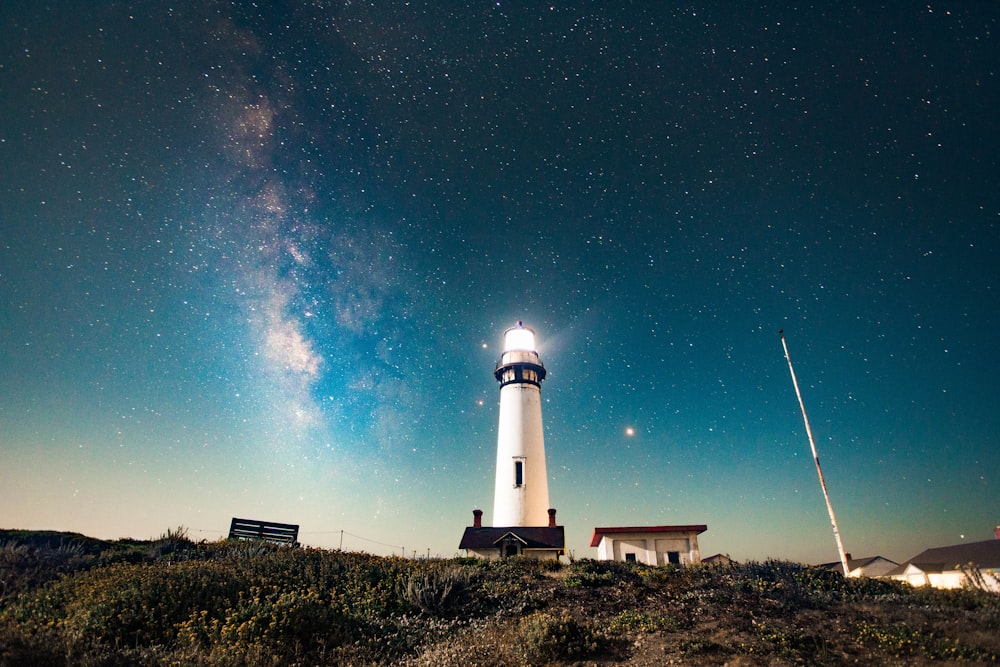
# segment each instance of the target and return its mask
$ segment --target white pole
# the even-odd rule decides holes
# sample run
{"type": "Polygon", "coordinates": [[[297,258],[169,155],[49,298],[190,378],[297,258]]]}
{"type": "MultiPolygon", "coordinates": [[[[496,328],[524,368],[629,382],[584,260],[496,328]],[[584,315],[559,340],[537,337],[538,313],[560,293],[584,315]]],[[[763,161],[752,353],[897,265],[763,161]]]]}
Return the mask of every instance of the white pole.
{"type": "Polygon", "coordinates": [[[787,360],[795,391],[801,410],[806,430],[821,486],[830,518],[845,578],[850,574],[846,555],[839,532],[836,519],[820,464],[816,448],[806,412],[783,333],[783,330],[779,330],[786,360],[787,360]]]}

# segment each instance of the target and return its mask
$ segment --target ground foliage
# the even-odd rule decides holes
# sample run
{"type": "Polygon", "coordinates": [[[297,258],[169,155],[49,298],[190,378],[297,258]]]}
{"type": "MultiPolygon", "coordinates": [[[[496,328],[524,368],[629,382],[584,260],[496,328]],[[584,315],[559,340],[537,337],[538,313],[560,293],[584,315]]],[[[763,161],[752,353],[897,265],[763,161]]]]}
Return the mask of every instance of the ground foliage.
{"type": "Polygon", "coordinates": [[[786,665],[993,663],[1000,661],[1000,596],[976,590],[941,591],[874,579],[846,579],[836,573],[782,561],[676,568],[583,560],[563,565],[515,558],[492,562],[469,558],[412,560],[326,550],[280,547],[258,542],[192,542],[181,527],[153,541],[100,541],[73,534],[0,531],[0,665],[442,665],[603,665],[607,664],[786,665]]]}

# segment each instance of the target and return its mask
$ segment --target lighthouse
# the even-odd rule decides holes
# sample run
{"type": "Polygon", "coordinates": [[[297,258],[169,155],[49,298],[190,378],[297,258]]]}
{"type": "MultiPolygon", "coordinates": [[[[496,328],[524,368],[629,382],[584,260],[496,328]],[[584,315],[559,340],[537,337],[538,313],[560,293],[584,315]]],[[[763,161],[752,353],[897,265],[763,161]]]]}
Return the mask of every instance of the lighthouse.
{"type": "Polygon", "coordinates": [[[473,525],[466,528],[459,546],[469,554],[492,559],[519,555],[539,559],[556,559],[565,554],[564,528],[556,523],[556,510],[549,507],[548,485],[541,412],[541,384],[547,374],[535,347],[535,332],[520,322],[504,332],[502,353],[494,369],[494,377],[500,385],[500,401],[494,495],[493,526],[482,526],[482,509],[473,509],[473,525]]]}
{"type": "Polygon", "coordinates": [[[494,376],[500,385],[500,400],[493,519],[494,526],[545,526],[548,522],[549,499],[542,422],[541,399],[541,383],[547,374],[535,347],[535,332],[519,322],[505,331],[503,351],[494,371],[494,376]]]}

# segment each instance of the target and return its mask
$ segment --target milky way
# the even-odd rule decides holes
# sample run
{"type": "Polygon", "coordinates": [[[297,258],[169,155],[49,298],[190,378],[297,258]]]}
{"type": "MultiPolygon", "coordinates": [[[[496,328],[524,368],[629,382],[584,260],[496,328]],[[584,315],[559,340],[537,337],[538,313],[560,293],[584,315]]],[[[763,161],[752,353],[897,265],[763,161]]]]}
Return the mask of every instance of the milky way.
{"type": "Polygon", "coordinates": [[[72,530],[104,537],[149,537],[181,523],[197,537],[215,540],[238,515],[302,524],[304,543],[390,553],[453,553],[475,506],[490,519],[498,392],[492,373],[503,329],[520,319],[535,328],[549,376],[542,390],[551,497],[576,556],[588,556],[593,526],[706,523],[702,550],[744,557],[835,561],[835,547],[777,331],[785,329],[847,550],[902,560],[927,547],[989,537],[997,518],[1000,371],[993,350],[998,321],[998,89],[994,7],[825,8],[729,3],[673,7],[632,2],[601,8],[500,3],[179,3],[171,8],[121,4],[39,7],[15,3],[0,9],[0,365],[1,523],[8,527],[72,530]]]}

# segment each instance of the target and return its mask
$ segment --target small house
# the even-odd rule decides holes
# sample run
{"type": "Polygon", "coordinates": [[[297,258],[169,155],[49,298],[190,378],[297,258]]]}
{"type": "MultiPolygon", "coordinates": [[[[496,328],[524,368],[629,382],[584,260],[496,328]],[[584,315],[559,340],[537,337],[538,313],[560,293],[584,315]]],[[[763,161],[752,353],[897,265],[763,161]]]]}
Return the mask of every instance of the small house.
{"type": "Polygon", "coordinates": [[[671,564],[678,565],[696,564],[701,562],[697,536],[707,530],[707,525],[668,525],[661,526],[600,527],[594,529],[590,546],[598,549],[597,560],[611,560],[625,562],[636,562],[654,566],[671,564]]]}
{"type": "Polygon", "coordinates": [[[542,527],[516,526],[504,527],[482,527],[482,511],[477,509],[473,511],[474,519],[473,526],[466,528],[458,548],[465,550],[466,554],[489,559],[496,559],[514,556],[522,556],[541,560],[556,559],[565,554],[565,544],[564,527],[555,525],[555,510],[549,510],[549,525],[542,527]]]}
{"type": "MultiPolygon", "coordinates": [[[[898,567],[898,563],[882,556],[872,556],[861,558],[853,558],[851,554],[847,552],[848,577],[858,577],[862,576],[875,577],[880,577],[885,575],[894,568],[898,567]]],[[[841,561],[830,562],[817,566],[820,568],[843,573],[843,565],[841,561]]]]}
{"type": "Polygon", "coordinates": [[[720,553],[705,557],[702,558],[700,562],[704,565],[725,566],[732,565],[734,562],[729,555],[720,553]]]}
{"type": "Polygon", "coordinates": [[[946,589],[960,588],[966,585],[984,588],[1000,593],[1000,539],[989,540],[928,549],[899,565],[886,573],[885,577],[908,582],[915,586],[929,586],[946,589]]]}

